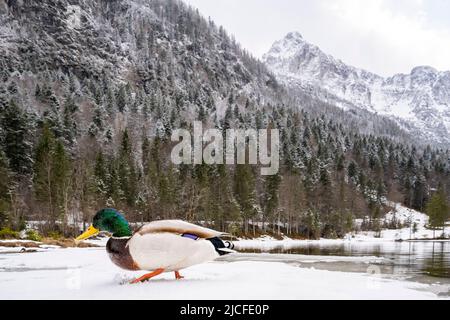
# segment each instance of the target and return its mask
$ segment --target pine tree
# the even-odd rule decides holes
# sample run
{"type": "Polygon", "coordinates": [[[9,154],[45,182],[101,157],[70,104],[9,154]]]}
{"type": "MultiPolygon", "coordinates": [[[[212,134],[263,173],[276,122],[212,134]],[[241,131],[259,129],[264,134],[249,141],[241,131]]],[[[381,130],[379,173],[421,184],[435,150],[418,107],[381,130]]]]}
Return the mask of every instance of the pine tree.
{"type": "Polygon", "coordinates": [[[233,112],[233,115],[236,119],[240,117],[240,111],[238,105],[235,105],[233,112]]]}
{"type": "Polygon", "coordinates": [[[356,177],[357,173],[357,166],[355,162],[353,161],[352,160],[348,166],[347,174],[348,172],[348,177],[352,179],[356,177]]]}
{"type": "Polygon", "coordinates": [[[447,202],[445,194],[442,189],[435,193],[427,204],[426,208],[426,212],[430,219],[429,222],[430,227],[434,229],[442,227],[444,232],[446,222],[450,217],[450,213],[449,206],[447,202]]]}
{"type": "Polygon", "coordinates": [[[108,174],[106,162],[102,151],[101,151],[97,154],[94,169],[95,180],[96,190],[95,190],[98,195],[105,200],[107,193],[107,174],[108,174]]]}
{"type": "Polygon", "coordinates": [[[179,201],[179,197],[177,196],[180,192],[178,190],[178,186],[177,179],[178,175],[175,169],[170,165],[161,175],[158,181],[158,205],[160,208],[160,212],[164,218],[173,218],[175,213],[175,209],[179,201]]]}
{"type": "Polygon", "coordinates": [[[246,165],[237,165],[235,169],[234,184],[234,189],[235,197],[240,207],[240,208],[244,223],[244,232],[248,234],[248,220],[253,218],[257,212],[256,206],[255,183],[253,173],[249,165],[245,164],[246,165]]]}
{"type": "MultiPolygon", "coordinates": [[[[266,177],[264,184],[264,200],[263,198],[264,206],[264,214],[267,219],[275,218],[273,214],[277,213],[277,209],[279,205],[279,189],[281,182],[281,178],[279,174],[277,174],[266,177]]],[[[279,226],[279,219],[277,219],[278,224],[279,226]]]]}
{"type": "Polygon", "coordinates": [[[32,146],[30,141],[31,127],[30,121],[28,117],[17,105],[14,101],[11,101],[5,110],[0,120],[1,126],[3,130],[3,136],[1,140],[5,154],[9,161],[9,166],[12,171],[18,174],[26,174],[30,173],[32,165],[32,146]]]}
{"type": "Polygon", "coordinates": [[[34,166],[33,186],[36,199],[38,202],[45,206],[49,215],[48,218],[54,227],[56,221],[61,218],[65,224],[68,211],[68,207],[70,200],[70,193],[71,161],[65,150],[63,143],[56,139],[48,124],[45,123],[36,148],[34,166]]]}
{"type": "Polygon", "coordinates": [[[53,164],[54,150],[56,142],[54,134],[50,131],[49,125],[45,123],[39,140],[36,148],[35,155],[34,168],[33,185],[34,191],[37,201],[45,205],[51,218],[53,223],[56,221],[55,210],[56,203],[55,194],[55,189],[53,177],[53,164]]]}
{"type": "Polygon", "coordinates": [[[320,215],[318,211],[313,209],[309,209],[306,214],[306,225],[308,229],[308,238],[313,237],[311,238],[316,239],[320,238],[322,229],[322,223],[320,219],[320,215]]]}
{"type": "Polygon", "coordinates": [[[63,120],[61,117],[61,110],[60,104],[55,94],[51,91],[50,95],[47,100],[48,108],[44,113],[44,120],[49,126],[57,138],[64,136],[64,125],[63,120]]]}
{"type": "Polygon", "coordinates": [[[143,177],[143,192],[145,195],[147,206],[144,210],[146,215],[146,219],[149,220],[156,217],[161,212],[159,206],[161,192],[160,188],[163,183],[160,179],[164,179],[164,173],[162,170],[162,166],[160,154],[162,145],[162,140],[157,136],[152,143],[148,138],[144,138],[142,146],[142,155],[143,177]]]}
{"type": "Polygon", "coordinates": [[[202,104],[201,106],[200,104],[198,114],[198,120],[204,122],[206,119],[206,114],[205,109],[202,104]]]}
{"type": "Polygon", "coordinates": [[[423,175],[419,175],[416,180],[414,184],[413,190],[412,207],[417,210],[422,211],[424,210],[425,205],[427,201],[426,179],[423,175]]]}
{"type": "Polygon", "coordinates": [[[114,94],[113,90],[108,87],[106,92],[106,96],[105,107],[109,115],[113,115],[115,113],[116,107],[116,98],[114,94]]]}
{"type": "Polygon", "coordinates": [[[118,162],[118,176],[120,184],[121,189],[123,193],[123,199],[128,205],[132,207],[135,203],[137,195],[137,174],[135,166],[133,157],[133,153],[131,141],[129,137],[128,130],[123,131],[122,139],[119,153],[118,162]]]}
{"type": "Polygon", "coordinates": [[[117,161],[112,155],[107,162],[108,167],[107,182],[107,195],[108,197],[107,202],[107,206],[114,206],[120,202],[122,195],[117,165],[117,161]]]}
{"type": "Polygon", "coordinates": [[[150,157],[150,153],[151,147],[149,139],[145,136],[143,139],[142,146],[142,164],[144,175],[148,173],[150,165],[150,161],[151,161],[150,157]]]}
{"type": "Polygon", "coordinates": [[[78,106],[77,106],[72,98],[68,97],[65,101],[64,105],[63,116],[63,136],[68,146],[73,146],[75,140],[78,133],[77,119],[75,119],[75,114],[78,110],[78,106]]]}
{"type": "Polygon", "coordinates": [[[18,95],[18,87],[16,82],[14,81],[10,82],[10,83],[7,88],[8,92],[10,95],[10,96],[14,97],[18,95]]]}
{"type": "Polygon", "coordinates": [[[126,111],[127,109],[128,104],[128,100],[126,86],[121,86],[119,90],[116,95],[116,101],[118,110],[122,113],[126,111]]]}
{"type": "Polygon", "coordinates": [[[6,89],[3,85],[0,85],[0,113],[6,108],[9,102],[8,101],[8,95],[6,89]]]}
{"type": "Polygon", "coordinates": [[[105,113],[106,113],[103,107],[99,105],[96,104],[94,107],[91,128],[89,129],[90,131],[91,136],[95,136],[99,133],[100,133],[104,132],[105,128],[105,113]]]}
{"type": "Polygon", "coordinates": [[[250,107],[250,100],[247,98],[245,106],[245,108],[247,111],[250,107]]]}
{"type": "Polygon", "coordinates": [[[226,230],[225,221],[240,221],[239,210],[239,206],[236,200],[233,195],[230,176],[228,171],[226,165],[222,164],[223,165],[217,165],[216,170],[216,174],[211,176],[212,182],[211,180],[210,184],[214,189],[214,201],[216,205],[216,211],[214,211],[214,218],[216,222],[216,228],[222,230],[226,230]]]}
{"type": "Polygon", "coordinates": [[[71,201],[71,178],[71,161],[65,150],[64,145],[61,141],[57,141],[54,147],[53,160],[52,158],[53,169],[52,184],[54,187],[56,209],[57,218],[63,222],[63,233],[65,233],[65,229],[67,222],[67,218],[69,210],[69,204],[71,201]]]}
{"type": "Polygon", "coordinates": [[[223,122],[223,129],[226,130],[231,128],[232,127],[233,115],[233,110],[231,106],[231,105],[227,108],[223,122]]]}
{"type": "Polygon", "coordinates": [[[0,208],[0,229],[6,226],[8,221],[9,201],[9,197],[11,178],[11,173],[9,169],[8,164],[7,158],[3,151],[0,148],[0,208]]]}

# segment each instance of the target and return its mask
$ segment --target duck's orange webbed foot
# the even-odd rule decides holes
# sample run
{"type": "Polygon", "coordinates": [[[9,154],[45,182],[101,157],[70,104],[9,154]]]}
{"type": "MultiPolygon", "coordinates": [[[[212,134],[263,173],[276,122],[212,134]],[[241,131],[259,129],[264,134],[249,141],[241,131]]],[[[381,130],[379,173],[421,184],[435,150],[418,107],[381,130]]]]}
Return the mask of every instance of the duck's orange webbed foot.
{"type": "Polygon", "coordinates": [[[130,284],[136,284],[136,283],[148,281],[150,279],[158,275],[159,275],[164,272],[164,269],[158,269],[150,273],[146,274],[130,282],[130,284]]]}
{"type": "Polygon", "coordinates": [[[178,272],[180,271],[175,271],[175,276],[176,280],[179,280],[184,278],[184,276],[180,276],[182,275],[178,272]]]}

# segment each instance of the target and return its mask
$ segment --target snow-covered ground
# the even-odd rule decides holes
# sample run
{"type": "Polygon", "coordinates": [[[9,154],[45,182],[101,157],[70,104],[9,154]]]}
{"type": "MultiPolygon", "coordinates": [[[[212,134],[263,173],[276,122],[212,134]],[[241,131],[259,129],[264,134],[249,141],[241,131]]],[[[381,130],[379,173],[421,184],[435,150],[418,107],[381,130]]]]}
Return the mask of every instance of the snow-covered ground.
{"type": "MultiPolygon", "coordinates": [[[[426,228],[429,220],[428,216],[415,210],[407,208],[397,203],[390,203],[388,204],[394,208],[391,212],[387,214],[384,220],[386,222],[396,221],[401,223],[403,225],[411,225],[411,227],[407,227],[395,230],[382,230],[380,234],[373,232],[360,232],[347,235],[346,239],[350,239],[358,241],[385,241],[408,240],[425,240],[432,239],[435,237],[439,237],[443,235],[442,229],[434,231],[426,228]],[[412,226],[416,224],[417,231],[414,234],[412,226]]],[[[444,236],[448,238],[450,237],[450,227],[445,227],[444,236]]]]}
{"type": "Polygon", "coordinates": [[[235,262],[217,261],[193,267],[183,271],[185,279],[176,281],[172,273],[162,275],[147,283],[132,285],[127,283],[144,272],[128,272],[119,269],[112,264],[103,248],[91,248],[89,249],[54,249],[43,252],[0,255],[0,299],[188,299],[374,299],[434,299],[438,297],[429,291],[430,286],[411,282],[391,280],[366,274],[335,272],[302,268],[278,262],[251,262],[241,261],[235,262]]]}
{"type": "MultiPolygon", "coordinates": [[[[408,227],[400,229],[392,230],[385,229],[378,233],[371,231],[365,231],[355,232],[347,234],[345,238],[341,239],[300,240],[292,239],[288,237],[284,237],[282,241],[269,236],[264,236],[254,239],[240,239],[234,242],[236,250],[258,249],[264,252],[268,252],[274,249],[281,249],[288,250],[299,247],[310,246],[328,246],[357,243],[371,243],[392,242],[401,240],[406,241],[412,240],[415,241],[424,241],[433,239],[433,230],[430,230],[425,227],[429,217],[416,211],[411,210],[412,215],[409,214],[409,209],[407,209],[396,213],[395,218],[403,223],[408,219],[412,217],[412,221],[417,223],[418,230],[414,235],[408,227]]],[[[445,233],[448,239],[450,236],[450,227],[445,227],[445,233]]],[[[442,236],[442,230],[436,230],[436,237],[442,236]]],[[[393,214],[388,214],[386,219],[393,219],[393,214]]],[[[450,240],[441,240],[444,241],[450,241],[450,240]]]]}
{"type": "MultiPolygon", "coordinates": [[[[426,228],[430,217],[422,213],[412,209],[407,208],[397,203],[388,202],[394,209],[386,215],[382,222],[388,223],[393,221],[397,221],[403,225],[416,225],[417,230],[414,234],[412,227],[407,227],[400,229],[384,229],[379,233],[371,231],[365,231],[353,232],[346,235],[344,239],[296,240],[291,239],[285,236],[283,240],[277,240],[269,236],[263,236],[259,238],[250,240],[246,239],[240,239],[237,243],[238,247],[242,249],[256,247],[266,249],[275,246],[283,245],[287,247],[303,244],[312,244],[329,245],[338,244],[344,242],[372,242],[420,240],[430,240],[435,237],[439,237],[443,235],[442,229],[434,231],[426,228]]],[[[450,227],[445,227],[444,236],[450,239],[450,227]]],[[[356,225],[360,225],[363,220],[356,220],[356,225]]]]}
{"type": "MultiPolygon", "coordinates": [[[[182,272],[186,278],[175,282],[173,274],[164,274],[145,284],[131,285],[127,283],[145,272],[128,272],[119,269],[110,262],[104,247],[108,238],[104,237],[88,241],[103,247],[97,248],[79,248],[61,249],[54,246],[41,245],[37,248],[9,248],[0,246],[0,299],[207,299],[412,299],[435,299],[439,297],[434,292],[448,292],[448,286],[439,291],[428,284],[383,277],[376,271],[379,266],[388,261],[381,257],[359,256],[304,256],[296,254],[281,255],[275,254],[259,254],[257,258],[250,259],[244,254],[232,255],[214,262],[193,267],[182,272]],[[330,270],[349,271],[344,268],[328,268],[332,265],[341,266],[348,263],[367,265],[367,270],[375,270],[375,275],[365,274],[366,267],[351,272],[325,271],[330,270]],[[328,265],[321,269],[313,269],[324,264],[328,265]]],[[[387,245],[395,240],[411,240],[409,227],[399,230],[383,230],[379,238],[372,232],[362,232],[347,235],[345,239],[333,240],[324,239],[311,241],[305,240],[293,240],[286,237],[281,242],[267,236],[257,239],[235,241],[236,250],[261,249],[264,253],[279,247],[287,250],[301,246],[343,246],[359,243],[382,243],[387,245]]],[[[409,221],[416,222],[418,230],[412,239],[431,239],[434,231],[425,229],[429,218],[422,213],[397,205],[395,209],[385,217],[387,221],[394,219],[404,224],[409,221]]],[[[423,245],[421,249],[428,250],[430,246],[423,245]]],[[[443,231],[437,231],[435,235],[440,236],[443,231]]],[[[7,240],[3,242],[21,242],[14,240],[7,240]]],[[[449,227],[445,233],[450,234],[449,227]]]]}

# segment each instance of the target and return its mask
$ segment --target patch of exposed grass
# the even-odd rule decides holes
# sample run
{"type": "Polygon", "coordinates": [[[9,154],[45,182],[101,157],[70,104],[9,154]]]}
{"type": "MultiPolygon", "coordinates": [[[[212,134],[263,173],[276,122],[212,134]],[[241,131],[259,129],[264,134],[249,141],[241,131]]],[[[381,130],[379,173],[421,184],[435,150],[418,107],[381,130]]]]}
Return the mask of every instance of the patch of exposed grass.
{"type": "Polygon", "coordinates": [[[26,238],[27,240],[36,241],[40,242],[42,240],[42,236],[35,230],[28,230],[26,233],[26,238]]]}
{"type": "Polygon", "coordinates": [[[38,248],[42,245],[48,245],[57,246],[63,248],[75,248],[73,247],[84,248],[99,247],[98,245],[82,242],[77,243],[72,239],[64,239],[56,240],[48,238],[44,238],[38,242],[25,242],[21,241],[13,242],[15,241],[10,242],[6,242],[0,241],[0,246],[3,247],[16,248],[14,247],[34,248],[38,248]]]}
{"type": "Polygon", "coordinates": [[[13,230],[9,228],[4,228],[0,230],[0,239],[17,239],[20,237],[19,232],[13,230]]]}

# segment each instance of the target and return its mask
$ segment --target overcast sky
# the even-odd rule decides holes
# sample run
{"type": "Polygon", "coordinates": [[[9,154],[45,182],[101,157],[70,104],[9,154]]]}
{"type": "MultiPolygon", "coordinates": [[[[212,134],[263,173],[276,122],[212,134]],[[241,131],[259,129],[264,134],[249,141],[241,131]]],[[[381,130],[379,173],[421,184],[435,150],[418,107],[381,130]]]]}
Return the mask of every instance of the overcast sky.
{"type": "Polygon", "coordinates": [[[446,0],[184,0],[199,9],[201,13],[212,18],[217,24],[222,25],[246,48],[258,58],[268,51],[272,43],[291,31],[299,31],[307,41],[316,44],[324,51],[349,64],[386,76],[396,73],[409,73],[414,66],[429,65],[443,71],[450,70],[450,1],[446,0]]]}

